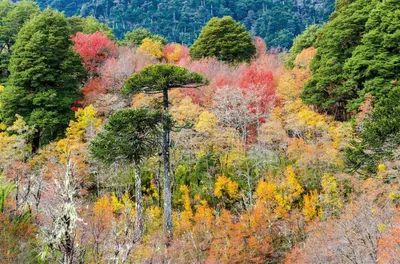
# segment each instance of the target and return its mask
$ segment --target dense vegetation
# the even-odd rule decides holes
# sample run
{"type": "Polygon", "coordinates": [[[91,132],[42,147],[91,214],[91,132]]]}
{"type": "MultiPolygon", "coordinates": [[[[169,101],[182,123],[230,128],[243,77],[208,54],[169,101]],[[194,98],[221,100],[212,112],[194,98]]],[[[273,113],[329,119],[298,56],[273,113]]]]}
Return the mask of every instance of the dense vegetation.
{"type": "Polygon", "coordinates": [[[250,0],[230,1],[213,0],[209,1],[168,1],[164,0],[150,1],[145,0],[121,1],[89,1],[37,0],[42,9],[48,6],[65,12],[67,16],[77,15],[88,16],[93,16],[112,27],[117,36],[122,38],[125,33],[135,28],[145,28],[154,33],[162,35],[172,42],[192,44],[197,37],[202,27],[213,17],[231,16],[237,21],[241,22],[252,34],[263,37],[269,47],[277,47],[290,48],[293,38],[302,32],[307,25],[324,23],[328,18],[334,7],[334,0],[320,0],[306,1],[290,0],[284,1],[268,0],[248,1],[250,0]]]}
{"type": "Polygon", "coordinates": [[[205,25],[197,39],[190,48],[190,55],[192,59],[215,58],[221,61],[230,62],[241,62],[245,61],[249,62],[254,56],[256,53],[256,48],[252,41],[251,35],[246,31],[245,27],[232,19],[232,17],[226,16],[222,18],[213,18],[205,25]]]}
{"type": "MultiPolygon", "coordinates": [[[[319,49],[311,64],[312,77],[306,84],[302,97],[306,103],[316,106],[318,110],[331,114],[338,120],[344,120],[356,116],[358,108],[376,107],[375,113],[360,121],[358,125],[361,136],[361,142],[353,142],[352,148],[348,150],[348,165],[354,170],[376,172],[379,161],[384,158],[397,159],[397,150],[399,142],[399,124],[397,115],[399,96],[398,91],[398,81],[400,77],[400,47],[398,41],[400,37],[400,2],[393,0],[384,1],[366,0],[350,2],[343,1],[338,10],[332,15],[332,19],[317,32],[318,37],[313,45],[319,49]]],[[[309,38],[307,30],[299,40],[309,38]]]]}
{"type": "MultiPolygon", "coordinates": [[[[1,83],[0,88],[0,263],[11,263],[379,263],[397,263],[400,258],[400,91],[398,82],[400,65],[400,2],[396,0],[337,0],[335,11],[325,25],[310,26],[296,38],[289,54],[268,52],[266,42],[260,37],[251,37],[244,27],[229,17],[211,19],[191,48],[179,43],[168,43],[164,37],[143,29],[135,29],[122,41],[117,41],[111,28],[92,17],[67,17],[62,13],[49,9],[40,10],[33,2],[0,2],[1,83]]],[[[78,8],[73,3],[68,11],[78,8]]]]}

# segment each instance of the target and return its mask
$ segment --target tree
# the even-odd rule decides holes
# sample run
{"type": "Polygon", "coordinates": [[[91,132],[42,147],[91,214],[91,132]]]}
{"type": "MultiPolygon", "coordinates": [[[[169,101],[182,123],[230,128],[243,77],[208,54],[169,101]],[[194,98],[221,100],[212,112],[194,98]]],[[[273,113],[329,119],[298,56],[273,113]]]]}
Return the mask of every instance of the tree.
{"type": "Polygon", "coordinates": [[[396,81],[400,79],[400,46],[397,41],[400,37],[400,2],[394,0],[379,2],[374,9],[370,12],[369,17],[365,25],[366,29],[360,44],[354,50],[350,59],[348,59],[344,65],[344,71],[349,78],[343,85],[346,89],[350,89],[357,92],[358,96],[352,101],[350,101],[348,106],[350,110],[357,109],[367,93],[369,93],[376,98],[375,104],[387,97],[390,91],[399,85],[396,81]]]}
{"type": "Polygon", "coordinates": [[[394,160],[398,159],[398,151],[400,144],[400,108],[399,104],[400,96],[400,88],[398,85],[388,93],[387,98],[383,98],[375,105],[375,110],[367,121],[362,123],[363,130],[359,134],[360,140],[352,142],[346,149],[346,161],[347,167],[353,171],[363,174],[368,173],[376,173],[378,168],[378,164],[384,160],[394,160]]]}
{"type": "Polygon", "coordinates": [[[0,4],[0,83],[5,83],[9,75],[8,69],[10,57],[12,52],[11,48],[15,43],[18,33],[22,27],[24,23],[34,16],[38,14],[40,10],[37,4],[33,2],[29,1],[23,1],[15,3],[8,1],[1,1],[0,4]]]}
{"type": "Polygon", "coordinates": [[[179,43],[169,43],[171,44],[167,44],[163,49],[162,53],[165,60],[172,63],[175,63],[179,61],[184,58],[187,58],[189,55],[189,50],[186,46],[178,44],[179,43]]]}
{"type": "Polygon", "coordinates": [[[162,118],[162,113],[158,111],[152,112],[143,108],[138,109],[128,109],[115,112],[109,119],[105,125],[103,131],[99,133],[91,143],[90,150],[94,158],[107,165],[117,162],[126,162],[130,164],[134,164],[135,170],[135,195],[136,205],[135,226],[136,230],[134,235],[133,242],[139,241],[143,233],[143,217],[141,176],[140,165],[143,160],[153,154],[157,151],[157,144],[159,140],[160,131],[160,126],[162,118]]]}
{"type": "Polygon", "coordinates": [[[158,59],[162,58],[162,46],[161,42],[153,40],[149,38],[145,38],[142,42],[138,49],[138,52],[141,52],[158,59]]]}
{"type": "Polygon", "coordinates": [[[366,31],[359,45],[354,50],[351,58],[346,61],[344,69],[348,77],[343,86],[353,91],[357,91],[358,96],[348,103],[348,108],[353,109],[360,108],[362,114],[362,106],[372,98],[374,98],[370,107],[375,107],[374,112],[368,115],[365,120],[359,120],[358,129],[360,141],[354,141],[347,150],[347,163],[349,168],[362,174],[369,173],[376,173],[379,162],[397,160],[399,144],[399,112],[398,101],[400,97],[400,92],[398,80],[400,79],[399,60],[400,47],[397,40],[400,36],[400,2],[392,0],[380,2],[370,13],[368,20],[365,25],[366,31]]]}
{"type": "Polygon", "coordinates": [[[300,53],[305,49],[306,49],[314,45],[317,39],[317,33],[321,26],[317,25],[311,25],[306,28],[304,32],[300,35],[299,35],[294,39],[293,44],[290,50],[290,55],[286,62],[286,63],[290,68],[294,68],[295,64],[294,63],[297,56],[300,53]]]}
{"type": "Polygon", "coordinates": [[[101,32],[102,34],[107,36],[110,40],[115,40],[115,38],[114,34],[112,30],[108,25],[98,22],[95,17],[91,16],[83,17],[76,16],[72,16],[67,18],[69,26],[71,27],[71,35],[75,35],[79,32],[83,33],[84,34],[92,34],[97,32],[101,32]]]}
{"type": "Polygon", "coordinates": [[[359,0],[354,1],[336,11],[329,22],[319,30],[320,34],[316,43],[317,48],[317,52],[311,64],[312,78],[305,84],[302,96],[304,102],[315,106],[320,110],[335,116],[336,120],[343,120],[349,117],[346,107],[348,102],[357,97],[357,90],[344,85],[347,77],[343,69],[345,62],[351,57],[354,50],[360,43],[365,30],[365,24],[371,11],[375,6],[377,1],[373,0],[359,0]]]}
{"type": "Polygon", "coordinates": [[[190,54],[193,59],[200,59],[206,57],[214,57],[221,61],[232,62],[236,62],[249,61],[256,53],[256,49],[249,34],[244,26],[233,20],[233,18],[228,16],[221,18],[212,18],[202,30],[198,38],[190,48],[190,54]]]}
{"type": "Polygon", "coordinates": [[[44,214],[50,215],[50,223],[46,226],[41,234],[44,247],[42,250],[41,255],[42,260],[70,264],[76,263],[79,256],[79,243],[77,239],[78,224],[79,220],[77,198],[80,186],[78,181],[75,176],[74,163],[67,157],[64,164],[57,164],[53,171],[54,181],[54,185],[51,191],[52,195],[47,196],[51,199],[51,203],[45,208],[46,212],[44,214]]]}
{"type": "Polygon", "coordinates": [[[125,36],[124,41],[123,39],[122,44],[127,45],[139,46],[143,44],[143,40],[147,38],[151,39],[151,40],[160,42],[162,45],[166,45],[168,41],[167,40],[167,39],[159,35],[153,34],[149,31],[145,29],[141,28],[139,28],[132,31],[126,33],[125,36]]]}
{"type": "Polygon", "coordinates": [[[17,40],[14,46],[9,68],[11,73],[8,83],[2,94],[2,117],[5,123],[9,124],[14,122],[16,112],[25,119],[28,125],[34,126],[37,131],[33,141],[33,152],[37,151],[39,145],[57,137],[63,134],[64,130],[68,125],[68,121],[73,117],[73,112],[70,108],[80,94],[79,88],[86,74],[78,54],[73,51],[67,21],[62,13],[46,9],[40,15],[36,16],[24,25],[18,35],[17,40]]]}
{"type": "Polygon", "coordinates": [[[246,141],[248,137],[249,127],[257,124],[257,122],[261,116],[258,112],[254,112],[249,107],[254,101],[255,94],[247,94],[246,96],[240,88],[236,87],[225,86],[225,87],[218,89],[215,95],[214,100],[214,111],[217,117],[221,122],[227,126],[232,127],[237,130],[240,135],[243,147],[246,148],[246,141]]]}
{"type": "Polygon", "coordinates": [[[116,57],[117,53],[117,48],[116,44],[112,41],[105,35],[98,31],[92,34],[86,34],[79,32],[71,38],[74,43],[74,50],[79,53],[83,60],[83,64],[91,73],[98,74],[99,69],[104,63],[108,59],[112,57],[116,57]]]}
{"type": "Polygon", "coordinates": [[[170,141],[171,121],[168,110],[169,106],[168,91],[173,88],[190,87],[197,87],[205,83],[206,81],[202,75],[190,71],[182,67],[171,65],[158,64],[160,65],[152,65],[145,68],[141,71],[134,74],[129,78],[127,79],[122,88],[122,93],[126,95],[133,93],[145,92],[152,93],[162,93],[163,97],[162,102],[164,110],[162,124],[163,122],[163,141],[162,152],[164,160],[164,229],[167,239],[166,243],[169,244],[172,238],[173,225],[172,218],[172,204],[171,189],[170,166],[170,156],[169,152],[170,146],[170,141]]]}

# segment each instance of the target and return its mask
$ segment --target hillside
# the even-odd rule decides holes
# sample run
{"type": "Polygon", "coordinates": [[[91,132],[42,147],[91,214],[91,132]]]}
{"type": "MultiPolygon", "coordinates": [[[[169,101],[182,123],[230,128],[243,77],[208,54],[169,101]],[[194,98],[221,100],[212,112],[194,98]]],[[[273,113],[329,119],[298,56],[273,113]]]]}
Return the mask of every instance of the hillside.
{"type": "Polygon", "coordinates": [[[0,1],[0,263],[66,263],[173,263],[336,264],[359,263],[399,264],[400,254],[400,0],[338,0],[328,21],[322,25],[309,26],[295,38],[290,52],[268,51],[266,42],[230,16],[214,17],[207,21],[192,46],[169,42],[163,36],[138,28],[117,41],[111,28],[92,17],[69,16],[50,8],[42,9],[33,1],[0,1]]]}
{"type": "Polygon", "coordinates": [[[161,0],[152,1],[144,0],[117,1],[107,0],[99,1],[67,0],[36,0],[42,9],[48,6],[65,12],[67,16],[77,15],[86,16],[94,16],[101,22],[108,24],[119,38],[123,37],[124,33],[133,29],[143,27],[154,33],[165,36],[171,42],[183,43],[187,45],[191,45],[207,21],[213,17],[231,16],[237,21],[242,22],[252,34],[263,37],[269,47],[277,47],[290,48],[293,38],[302,32],[307,25],[320,24],[326,22],[334,7],[334,0],[289,0],[285,1],[267,0],[252,1],[252,0],[229,1],[214,0],[210,1],[204,0],[193,1],[161,0]]]}

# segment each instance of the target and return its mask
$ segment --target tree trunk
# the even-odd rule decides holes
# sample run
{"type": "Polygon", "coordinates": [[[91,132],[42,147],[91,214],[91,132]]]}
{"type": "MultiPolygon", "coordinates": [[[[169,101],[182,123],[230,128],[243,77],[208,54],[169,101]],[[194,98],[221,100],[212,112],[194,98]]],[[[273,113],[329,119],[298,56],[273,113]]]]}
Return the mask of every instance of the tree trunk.
{"type": "Polygon", "coordinates": [[[134,232],[133,243],[135,243],[140,240],[143,234],[143,212],[142,197],[141,182],[140,163],[139,161],[135,161],[135,195],[136,205],[135,224],[135,228],[134,232]]]}
{"type": "Polygon", "coordinates": [[[166,241],[166,245],[168,246],[172,239],[173,226],[172,215],[172,205],[170,175],[170,159],[169,155],[170,141],[170,134],[168,106],[169,106],[168,97],[168,89],[163,89],[163,102],[164,110],[163,127],[164,125],[163,132],[163,149],[162,151],[164,159],[164,229],[166,241]]]}
{"type": "Polygon", "coordinates": [[[38,152],[40,145],[40,140],[41,134],[40,130],[37,130],[37,132],[35,132],[34,137],[32,141],[32,154],[36,154],[38,152]]]}

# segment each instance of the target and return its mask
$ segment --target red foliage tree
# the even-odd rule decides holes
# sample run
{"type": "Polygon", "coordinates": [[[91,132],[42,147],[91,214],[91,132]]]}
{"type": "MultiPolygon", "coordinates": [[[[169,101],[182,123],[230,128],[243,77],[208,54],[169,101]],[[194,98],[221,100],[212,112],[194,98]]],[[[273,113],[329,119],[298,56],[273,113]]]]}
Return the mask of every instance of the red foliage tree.
{"type": "Polygon", "coordinates": [[[86,34],[79,32],[74,36],[71,37],[74,43],[74,48],[76,52],[80,54],[83,59],[83,65],[92,73],[97,74],[100,67],[108,58],[117,56],[117,45],[112,41],[105,35],[100,32],[96,32],[92,34],[86,34]]]}
{"type": "Polygon", "coordinates": [[[244,94],[250,96],[255,99],[249,106],[252,111],[258,111],[262,113],[266,113],[268,111],[273,107],[275,100],[275,91],[273,74],[270,70],[260,67],[257,63],[253,62],[252,64],[242,66],[238,82],[239,87],[241,88],[244,94]]]}
{"type": "Polygon", "coordinates": [[[106,93],[106,89],[104,88],[105,84],[103,80],[99,77],[95,77],[87,82],[82,90],[82,92],[84,96],[84,105],[88,105],[94,103],[99,95],[104,94],[106,93]]]}
{"type": "Polygon", "coordinates": [[[175,43],[169,43],[164,47],[162,52],[164,59],[168,61],[169,62],[178,62],[183,59],[185,59],[189,57],[189,50],[186,46],[175,43]]]}

